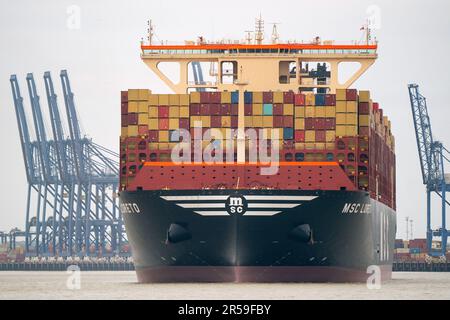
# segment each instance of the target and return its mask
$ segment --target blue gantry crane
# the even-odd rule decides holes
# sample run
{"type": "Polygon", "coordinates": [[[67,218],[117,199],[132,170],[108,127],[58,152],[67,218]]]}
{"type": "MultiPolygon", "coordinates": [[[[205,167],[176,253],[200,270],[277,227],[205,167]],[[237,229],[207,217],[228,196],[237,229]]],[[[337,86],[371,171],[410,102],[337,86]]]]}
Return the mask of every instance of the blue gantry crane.
{"type": "Polygon", "coordinates": [[[119,183],[118,154],[95,143],[84,135],[81,130],[67,71],[63,70],[60,75],[69,130],[69,136],[65,132],[56,94],[50,72],[44,72],[44,79],[53,139],[49,139],[46,128],[43,114],[33,75],[29,73],[26,77],[36,140],[32,140],[21,93],[16,75],[12,75],[10,79],[28,185],[25,231],[16,235],[25,237],[25,249],[27,256],[83,257],[92,255],[99,256],[130,256],[128,250],[123,250],[127,241],[121,216],[118,206],[117,192],[119,183]]]}
{"type": "Polygon", "coordinates": [[[409,84],[408,87],[415,129],[423,182],[426,187],[427,203],[427,247],[430,256],[438,256],[445,257],[447,245],[448,231],[446,227],[446,208],[450,204],[446,197],[446,192],[450,191],[450,175],[445,174],[445,167],[450,161],[450,151],[444,147],[443,143],[433,139],[431,124],[427,107],[426,98],[420,94],[418,84],[409,84]],[[441,199],[441,226],[437,229],[432,229],[433,218],[432,213],[431,202],[433,193],[441,199]],[[440,238],[441,248],[432,248],[432,242],[435,237],[440,238]]]}

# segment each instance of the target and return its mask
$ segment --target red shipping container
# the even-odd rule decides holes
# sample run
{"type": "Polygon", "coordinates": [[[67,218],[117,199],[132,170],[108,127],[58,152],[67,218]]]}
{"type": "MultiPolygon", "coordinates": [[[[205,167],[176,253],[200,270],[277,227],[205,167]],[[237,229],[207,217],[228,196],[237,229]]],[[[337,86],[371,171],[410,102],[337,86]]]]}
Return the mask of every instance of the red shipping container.
{"type": "Polygon", "coordinates": [[[367,115],[370,114],[370,110],[369,103],[367,102],[360,102],[358,106],[358,110],[359,114],[367,115]]]}
{"type": "Polygon", "coordinates": [[[325,105],[328,106],[335,106],[336,104],[336,95],[334,94],[326,94],[325,97],[325,105]]]}
{"type": "Polygon", "coordinates": [[[233,116],[237,116],[238,114],[238,104],[232,104],[231,107],[231,115],[233,116]]]}
{"type": "Polygon", "coordinates": [[[167,106],[159,106],[158,109],[158,117],[161,118],[168,118],[169,116],[169,107],[167,106]]]}
{"type": "Polygon", "coordinates": [[[210,103],[216,104],[220,104],[221,100],[221,92],[211,92],[210,95],[210,103]]]}
{"type": "Polygon", "coordinates": [[[328,130],[335,130],[336,125],[336,121],[335,118],[326,118],[325,121],[325,129],[328,130]]]}
{"type": "Polygon", "coordinates": [[[283,104],[274,104],[273,107],[273,115],[275,116],[279,116],[283,115],[283,104]]]}
{"type": "Polygon", "coordinates": [[[263,103],[273,103],[273,92],[269,91],[270,92],[263,92],[263,103]]]}
{"type": "Polygon", "coordinates": [[[222,104],[221,106],[221,110],[220,115],[227,116],[227,115],[231,115],[231,104],[222,104]]]}
{"type": "Polygon", "coordinates": [[[326,142],[326,131],[322,130],[317,130],[315,133],[316,142],[326,142]]]}
{"type": "Polygon", "coordinates": [[[292,128],[294,127],[294,123],[293,118],[292,116],[283,116],[283,127],[288,128],[292,128]]]}
{"type": "Polygon", "coordinates": [[[129,115],[128,113],[128,120],[127,125],[137,125],[138,123],[138,114],[134,113],[130,113],[129,115]]]}
{"type": "Polygon", "coordinates": [[[158,140],[159,135],[158,134],[158,130],[150,130],[148,133],[148,141],[151,142],[157,142],[158,140]]]}
{"type": "Polygon", "coordinates": [[[276,128],[282,128],[283,126],[283,116],[274,116],[273,119],[273,127],[276,128]]]}
{"type": "Polygon", "coordinates": [[[121,114],[124,115],[128,113],[128,104],[127,102],[123,102],[122,104],[121,102],[121,114]]]}
{"type": "Polygon", "coordinates": [[[251,116],[252,114],[252,104],[245,104],[245,115],[247,116],[251,116]]]}
{"type": "Polygon", "coordinates": [[[182,129],[189,129],[190,125],[190,123],[189,119],[185,118],[181,118],[180,120],[179,118],[179,128],[182,129]]]}
{"type": "Polygon", "coordinates": [[[128,115],[125,114],[124,116],[122,113],[121,118],[121,126],[124,127],[128,126],[128,115]]]}
{"type": "Polygon", "coordinates": [[[211,127],[216,128],[220,128],[221,126],[221,116],[211,116],[211,127]]]}
{"type": "Polygon", "coordinates": [[[146,125],[139,125],[138,128],[138,134],[142,136],[143,135],[147,135],[148,133],[148,126],[146,125]]]}
{"type": "Polygon", "coordinates": [[[210,102],[211,92],[200,92],[200,103],[205,104],[209,104],[210,102]]]}
{"type": "Polygon", "coordinates": [[[349,101],[357,101],[357,90],[355,89],[347,89],[346,92],[346,100],[349,101]]]}
{"type": "Polygon", "coordinates": [[[200,115],[200,104],[190,104],[190,115],[193,116],[198,115],[196,116],[200,115]]]}
{"type": "Polygon", "coordinates": [[[324,118],[316,118],[315,121],[315,129],[320,130],[325,130],[326,128],[326,122],[324,118]]]}
{"type": "Polygon", "coordinates": [[[210,114],[213,115],[218,115],[216,116],[220,115],[220,104],[210,104],[210,114]]]}
{"type": "Polygon", "coordinates": [[[359,135],[362,136],[367,136],[368,138],[369,134],[369,127],[359,127],[359,135]]]}
{"type": "Polygon", "coordinates": [[[295,133],[295,141],[298,142],[305,142],[305,131],[303,130],[296,130],[295,133]]]}
{"type": "Polygon", "coordinates": [[[121,102],[127,102],[128,100],[128,92],[126,91],[121,91],[121,102]]]}
{"type": "Polygon", "coordinates": [[[168,130],[169,128],[169,119],[167,118],[160,118],[159,121],[159,130],[168,130]]]}
{"type": "Polygon", "coordinates": [[[210,115],[210,105],[208,104],[202,103],[200,106],[200,115],[201,115],[205,116],[210,115]]]}
{"type": "Polygon", "coordinates": [[[374,112],[375,111],[379,110],[379,103],[374,102],[372,106],[374,112]]]}
{"type": "Polygon", "coordinates": [[[292,91],[287,91],[289,92],[284,92],[283,97],[283,102],[286,104],[293,104],[294,102],[294,92],[292,91]]]}
{"type": "Polygon", "coordinates": [[[233,128],[237,128],[238,126],[238,116],[232,116],[231,119],[231,127],[233,128]]]}
{"type": "Polygon", "coordinates": [[[315,128],[315,118],[306,118],[305,121],[305,129],[308,130],[314,130],[315,128]]]}
{"type": "Polygon", "coordinates": [[[298,106],[304,106],[305,104],[305,95],[303,94],[295,94],[295,105],[298,106]]]}

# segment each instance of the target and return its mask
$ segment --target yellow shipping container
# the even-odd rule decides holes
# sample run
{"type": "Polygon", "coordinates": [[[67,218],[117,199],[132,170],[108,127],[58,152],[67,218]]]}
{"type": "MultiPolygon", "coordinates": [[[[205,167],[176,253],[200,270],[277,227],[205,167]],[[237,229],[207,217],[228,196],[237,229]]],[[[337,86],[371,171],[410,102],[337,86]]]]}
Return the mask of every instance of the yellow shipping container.
{"type": "Polygon", "coordinates": [[[306,108],[305,106],[305,117],[308,118],[315,117],[315,107],[311,106],[307,106],[306,108]]]}
{"type": "Polygon", "coordinates": [[[326,145],[326,149],[329,150],[335,150],[335,143],[333,142],[327,142],[326,145]]]}
{"type": "Polygon", "coordinates": [[[139,102],[138,103],[138,112],[141,114],[146,114],[148,117],[148,103],[146,102],[141,101],[139,102]]]}
{"type": "Polygon", "coordinates": [[[295,121],[294,126],[296,130],[304,130],[305,128],[305,119],[303,118],[299,119],[295,119],[295,121]]]}
{"type": "Polygon", "coordinates": [[[169,142],[169,131],[165,130],[161,130],[160,132],[159,130],[159,142],[169,142]]]}
{"type": "Polygon", "coordinates": [[[177,94],[173,94],[169,95],[169,105],[172,106],[179,106],[180,104],[180,96],[177,94]]]}
{"type": "Polygon", "coordinates": [[[148,124],[149,130],[158,130],[158,119],[154,118],[152,118],[148,120],[148,124]]]}
{"type": "Polygon", "coordinates": [[[318,118],[324,118],[326,116],[326,112],[325,112],[326,110],[324,106],[316,106],[315,111],[315,116],[318,118]]]}
{"type": "Polygon", "coordinates": [[[283,96],[283,92],[279,91],[275,91],[277,92],[273,92],[273,103],[275,103],[280,104],[284,102],[283,96]]]}
{"type": "Polygon", "coordinates": [[[334,130],[327,130],[326,133],[326,142],[334,142],[335,140],[336,134],[334,130]]]}
{"type": "Polygon", "coordinates": [[[179,119],[177,118],[173,118],[169,119],[169,128],[170,130],[174,130],[179,129],[179,119]]]}
{"type": "Polygon", "coordinates": [[[305,148],[305,143],[295,143],[295,149],[298,150],[304,150],[305,148]]]}
{"type": "Polygon", "coordinates": [[[315,142],[315,131],[313,130],[306,130],[305,133],[305,142],[315,142]]]}
{"type": "Polygon", "coordinates": [[[148,98],[151,92],[150,90],[146,89],[139,89],[139,100],[142,101],[148,101],[148,98]]]}
{"type": "Polygon", "coordinates": [[[170,106],[169,109],[169,118],[179,118],[180,116],[180,107],[178,106],[170,106]]]}
{"type": "Polygon", "coordinates": [[[337,123],[336,128],[336,136],[339,137],[346,136],[346,126],[344,125],[338,125],[337,123]]]}
{"type": "Polygon", "coordinates": [[[231,92],[226,91],[222,91],[224,92],[221,92],[221,103],[224,104],[230,104],[231,102],[231,92]]]}
{"type": "Polygon", "coordinates": [[[137,113],[138,111],[138,102],[133,101],[129,101],[128,104],[128,113],[137,113]]]}
{"type": "Polygon", "coordinates": [[[148,117],[151,118],[158,118],[158,107],[154,106],[149,106],[148,111],[148,117]]]}
{"type": "Polygon", "coordinates": [[[273,127],[273,116],[263,116],[263,127],[265,128],[269,128],[273,127]]]}
{"type": "Polygon", "coordinates": [[[138,115],[138,124],[141,125],[148,125],[148,123],[149,119],[147,114],[141,113],[139,114],[138,115]]]}
{"type": "Polygon", "coordinates": [[[158,150],[158,143],[150,143],[148,144],[149,150],[158,150]]]}
{"type": "Polygon", "coordinates": [[[337,101],[336,104],[336,112],[338,113],[342,113],[347,112],[347,106],[346,101],[337,101]]]}
{"type": "Polygon", "coordinates": [[[191,92],[190,95],[190,103],[200,103],[200,92],[191,92]]]}
{"type": "Polygon", "coordinates": [[[315,98],[314,94],[306,94],[305,99],[305,105],[308,106],[314,106],[315,104],[315,98]]]}
{"type": "Polygon", "coordinates": [[[162,151],[165,150],[169,150],[169,143],[158,143],[158,149],[162,151]]]}
{"type": "Polygon", "coordinates": [[[132,125],[128,126],[128,136],[133,137],[139,136],[138,135],[138,126],[136,125],[132,125]]]}
{"type": "Polygon", "coordinates": [[[169,95],[167,94],[160,94],[158,98],[159,104],[159,105],[168,106],[169,104],[169,95]]]}
{"type": "Polygon", "coordinates": [[[248,127],[253,127],[253,120],[252,116],[245,116],[245,127],[250,128],[248,127]]]}
{"type": "Polygon", "coordinates": [[[128,101],[139,101],[139,89],[129,89],[128,92],[128,101]]]}
{"type": "Polygon", "coordinates": [[[187,106],[181,106],[179,110],[179,114],[180,118],[189,118],[189,107],[187,106]]]}
{"type": "Polygon", "coordinates": [[[305,107],[300,107],[296,106],[295,109],[295,117],[298,118],[304,118],[305,116],[305,107]]]}
{"type": "Polygon", "coordinates": [[[288,115],[293,116],[294,114],[294,105],[292,104],[284,104],[283,109],[283,113],[284,115],[288,115]]]}
{"type": "Polygon", "coordinates": [[[347,101],[346,104],[346,112],[353,113],[357,113],[358,111],[358,105],[357,101],[347,101]]]}
{"type": "Polygon", "coordinates": [[[128,128],[126,127],[121,127],[121,138],[129,137],[128,136],[128,128]]]}
{"type": "Polygon", "coordinates": [[[211,117],[209,116],[201,116],[202,126],[203,127],[207,128],[211,127],[211,117]]]}
{"type": "Polygon", "coordinates": [[[180,94],[180,105],[183,106],[189,106],[190,102],[190,98],[189,94],[180,94]]]}
{"type": "Polygon", "coordinates": [[[336,89],[336,100],[339,101],[345,101],[346,99],[346,89],[336,89]]]}
{"type": "Polygon", "coordinates": [[[150,94],[148,100],[148,104],[152,106],[157,106],[159,103],[158,95],[154,94],[150,94]]]}
{"type": "MultiPolygon", "coordinates": [[[[308,150],[314,150],[315,148],[315,142],[308,142],[306,143],[305,144],[305,149],[308,150]]],[[[308,159],[308,153],[305,158],[306,161],[313,161],[313,159],[308,159]]]]}
{"type": "Polygon", "coordinates": [[[370,125],[370,116],[368,115],[359,115],[359,124],[360,128],[362,126],[366,126],[366,127],[370,125]]]}
{"type": "Polygon", "coordinates": [[[336,125],[345,125],[346,123],[346,113],[337,113],[336,116],[336,125]]]}
{"type": "Polygon", "coordinates": [[[253,127],[258,128],[264,127],[263,126],[263,116],[253,116],[252,119],[253,127]]]}
{"type": "Polygon", "coordinates": [[[263,93],[261,92],[253,92],[253,96],[252,99],[253,103],[260,104],[264,103],[263,102],[263,93]]]}
{"type": "Polygon", "coordinates": [[[336,117],[336,107],[334,106],[326,106],[325,109],[325,117],[329,118],[333,118],[336,117]]]}
{"type": "Polygon", "coordinates": [[[191,116],[190,119],[190,127],[193,127],[200,122],[201,122],[201,116],[191,116]]]}
{"type": "Polygon", "coordinates": [[[349,125],[355,125],[355,127],[358,123],[358,117],[357,113],[347,113],[346,116],[346,124],[349,125]]]}
{"type": "Polygon", "coordinates": [[[222,116],[221,119],[221,125],[223,128],[227,128],[231,127],[231,116],[222,116]]]}
{"type": "Polygon", "coordinates": [[[358,127],[355,125],[347,125],[346,128],[346,135],[349,136],[357,136],[358,132],[358,127]]]}
{"type": "Polygon", "coordinates": [[[363,91],[359,91],[359,102],[370,102],[370,91],[362,90],[363,91]]]}
{"type": "Polygon", "coordinates": [[[262,115],[263,107],[263,105],[261,104],[253,104],[252,109],[252,113],[254,116],[257,115],[262,115]]]}
{"type": "Polygon", "coordinates": [[[315,145],[315,149],[320,150],[325,150],[325,145],[327,144],[323,143],[316,143],[315,145]]]}

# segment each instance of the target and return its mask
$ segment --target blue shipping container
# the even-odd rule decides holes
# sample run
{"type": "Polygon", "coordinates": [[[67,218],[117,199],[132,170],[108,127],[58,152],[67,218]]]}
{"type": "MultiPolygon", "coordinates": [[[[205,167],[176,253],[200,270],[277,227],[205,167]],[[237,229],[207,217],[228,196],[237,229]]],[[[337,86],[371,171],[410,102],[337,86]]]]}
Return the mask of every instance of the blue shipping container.
{"type": "Polygon", "coordinates": [[[269,116],[273,115],[273,104],[264,104],[263,107],[263,115],[267,115],[269,116]]]}
{"type": "Polygon", "coordinates": [[[233,91],[235,92],[231,92],[231,103],[234,104],[238,104],[239,102],[239,95],[238,91],[233,91]]]}
{"type": "Polygon", "coordinates": [[[315,97],[315,105],[318,106],[325,106],[325,94],[316,94],[315,97]]]}
{"type": "Polygon", "coordinates": [[[252,92],[245,91],[244,94],[244,103],[247,104],[251,104],[252,102],[252,92]]]}
{"type": "Polygon", "coordinates": [[[293,138],[294,133],[294,129],[292,128],[284,128],[283,132],[283,136],[284,140],[292,140],[293,138]]]}

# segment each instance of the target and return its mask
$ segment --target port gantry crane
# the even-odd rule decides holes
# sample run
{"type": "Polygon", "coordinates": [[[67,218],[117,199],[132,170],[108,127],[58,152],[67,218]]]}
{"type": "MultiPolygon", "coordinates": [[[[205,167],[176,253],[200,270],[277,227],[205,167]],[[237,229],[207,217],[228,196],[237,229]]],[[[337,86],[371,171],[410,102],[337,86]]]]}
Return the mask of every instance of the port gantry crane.
{"type": "Polygon", "coordinates": [[[91,245],[96,249],[91,255],[111,256],[116,255],[128,256],[129,252],[122,252],[122,245],[127,242],[119,209],[116,194],[118,186],[118,155],[82,135],[67,72],[64,70],[60,73],[70,133],[70,137],[66,137],[63,127],[52,79],[49,72],[45,72],[44,79],[53,136],[53,140],[48,139],[43,115],[33,76],[30,72],[26,77],[36,138],[32,141],[22,98],[16,75],[12,75],[10,79],[20,138],[28,184],[25,231],[16,235],[25,237],[25,249],[27,256],[60,256],[64,257],[79,256],[89,256],[91,245]],[[31,201],[37,196],[37,202],[33,207],[31,201]],[[111,253],[106,252],[107,245],[111,247],[111,253]],[[35,216],[29,217],[35,211],[35,216]]]}
{"type": "Polygon", "coordinates": [[[408,86],[414,124],[421,168],[423,182],[426,187],[427,201],[427,248],[430,256],[438,256],[445,257],[447,244],[448,232],[446,225],[446,206],[450,204],[446,197],[446,192],[450,191],[450,182],[449,175],[445,173],[445,164],[450,162],[450,151],[446,149],[442,143],[433,139],[430,119],[428,113],[426,98],[420,94],[418,84],[409,84],[408,86]],[[432,221],[431,198],[432,194],[438,195],[441,200],[441,227],[434,230],[432,228],[432,221]],[[432,242],[434,237],[440,237],[441,243],[441,249],[436,249],[432,248],[432,242]]]}

